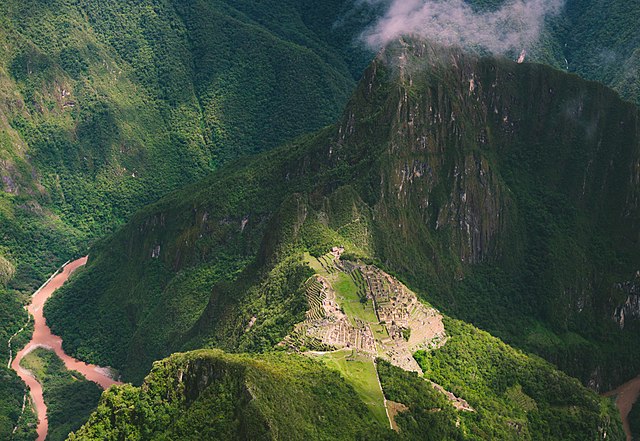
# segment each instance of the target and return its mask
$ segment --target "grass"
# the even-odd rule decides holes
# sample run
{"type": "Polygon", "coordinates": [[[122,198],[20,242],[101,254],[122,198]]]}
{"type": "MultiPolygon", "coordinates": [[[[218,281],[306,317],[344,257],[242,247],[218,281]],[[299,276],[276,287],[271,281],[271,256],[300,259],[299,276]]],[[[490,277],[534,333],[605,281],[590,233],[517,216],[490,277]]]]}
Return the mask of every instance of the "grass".
{"type": "Polygon", "coordinates": [[[341,272],[336,275],[333,285],[336,292],[337,299],[344,311],[348,315],[351,322],[355,327],[354,319],[359,319],[368,323],[379,323],[374,310],[372,301],[368,299],[366,303],[362,303],[358,293],[358,289],[351,277],[347,274],[341,272]]]}
{"type": "Polygon", "coordinates": [[[389,337],[389,335],[387,331],[385,326],[378,323],[379,324],[371,324],[371,328],[373,332],[375,338],[379,340],[383,340],[389,337]]]}
{"type": "Polygon", "coordinates": [[[322,354],[319,359],[329,366],[339,371],[342,375],[353,387],[367,406],[382,425],[387,425],[388,421],[384,404],[384,397],[377,378],[376,368],[373,359],[349,349],[322,354]]]}
{"type": "Polygon", "coordinates": [[[328,277],[330,275],[329,274],[321,264],[319,260],[316,257],[312,256],[307,252],[308,253],[304,253],[304,260],[314,271],[317,274],[324,277],[328,277]]]}

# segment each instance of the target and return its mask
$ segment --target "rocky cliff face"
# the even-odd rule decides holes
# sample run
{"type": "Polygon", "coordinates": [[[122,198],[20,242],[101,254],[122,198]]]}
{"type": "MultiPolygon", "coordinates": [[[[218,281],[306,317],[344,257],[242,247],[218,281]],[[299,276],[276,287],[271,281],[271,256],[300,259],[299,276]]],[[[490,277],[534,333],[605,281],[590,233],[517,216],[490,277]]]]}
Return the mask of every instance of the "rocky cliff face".
{"type": "Polygon", "coordinates": [[[621,329],[624,329],[627,320],[636,321],[640,319],[640,272],[637,272],[633,280],[616,284],[615,288],[626,296],[624,303],[616,307],[613,316],[614,320],[617,322],[621,329]]]}
{"type": "MultiPolygon", "coordinates": [[[[449,248],[456,249],[456,259],[468,263],[490,262],[525,252],[524,248],[537,232],[527,232],[527,213],[545,207],[553,219],[562,210],[578,230],[581,213],[571,211],[588,212],[590,228],[616,234],[616,243],[623,243],[626,237],[638,241],[638,112],[635,106],[619,102],[615,95],[604,87],[536,65],[524,65],[473,57],[456,50],[448,50],[409,40],[387,49],[367,72],[338,130],[337,141],[329,153],[353,163],[354,158],[376,152],[379,175],[371,178],[377,188],[374,203],[382,212],[399,214],[395,219],[389,219],[390,227],[406,231],[412,228],[399,217],[412,212],[420,218],[413,230],[425,225],[425,235],[434,236],[446,231],[449,248]],[[370,153],[360,149],[365,144],[370,153]]],[[[579,235],[583,232],[568,231],[569,235],[579,235]]]]}

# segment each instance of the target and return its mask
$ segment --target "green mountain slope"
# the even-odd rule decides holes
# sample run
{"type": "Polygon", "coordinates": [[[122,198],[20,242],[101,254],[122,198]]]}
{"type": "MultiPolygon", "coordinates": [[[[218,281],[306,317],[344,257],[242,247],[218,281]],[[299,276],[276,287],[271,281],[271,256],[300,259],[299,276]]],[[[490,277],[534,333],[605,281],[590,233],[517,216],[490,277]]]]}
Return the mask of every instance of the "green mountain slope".
{"type": "Polygon", "coordinates": [[[0,134],[2,190],[0,221],[3,237],[3,251],[18,266],[17,287],[41,279],[60,253],[74,254],[78,245],[111,229],[134,210],[172,189],[198,179],[225,160],[272,146],[334,121],[355,85],[352,74],[359,62],[344,60],[350,44],[347,32],[334,40],[323,22],[313,22],[298,3],[271,2],[254,8],[241,4],[157,1],[127,2],[60,1],[30,3],[4,2],[0,11],[2,23],[0,63],[2,130],[0,134]]]}
{"type": "Polygon", "coordinates": [[[565,19],[562,26],[563,41],[566,45],[564,51],[571,70],[586,78],[603,82],[618,91],[623,98],[640,103],[640,35],[637,30],[640,19],[640,3],[617,0],[605,2],[596,0],[569,0],[566,5],[565,19]]]}
{"type": "Polygon", "coordinates": [[[82,358],[122,369],[126,378],[140,380],[152,362],[177,350],[212,345],[228,349],[253,351],[271,348],[303,317],[306,303],[302,284],[310,274],[301,254],[306,250],[318,255],[341,243],[348,254],[376,260],[447,314],[472,322],[519,347],[538,353],[599,390],[637,374],[640,359],[623,348],[638,339],[638,323],[632,319],[621,323],[613,318],[630,296],[638,261],[638,108],[605,87],[544,66],[471,56],[419,42],[402,42],[382,53],[368,69],[339,124],[265,154],[234,163],[200,183],[173,194],[136,214],[128,225],[93,249],[88,266],[48,304],[46,314],[55,332],[63,336],[67,350],[82,358]],[[253,317],[255,324],[244,332],[253,317]]]}
{"type": "Polygon", "coordinates": [[[225,354],[219,351],[198,351],[193,353],[177,354],[156,364],[142,387],[136,388],[129,385],[114,387],[104,394],[96,411],[85,426],[68,439],[74,440],[123,439],[140,440],[144,439],[219,440],[245,439],[260,440],[273,439],[294,440],[298,439],[331,440],[380,439],[385,431],[375,420],[350,386],[334,371],[324,368],[321,364],[300,356],[271,355],[258,357],[225,354]]]}
{"type": "Polygon", "coordinates": [[[141,387],[117,386],[104,393],[97,410],[83,427],[70,436],[68,440],[143,439],[245,439],[322,440],[345,439],[430,440],[531,439],[624,439],[612,403],[600,398],[540,360],[531,360],[482,333],[466,329],[451,339],[466,337],[465,351],[473,357],[480,341],[495,349],[488,351],[498,364],[488,364],[494,378],[480,374],[484,380],[505,382],[501,396],[492,402],[478,394],[475,401],[483,406],[472,412],[457,411],[440,392],[414,373],[408,373],[383,361],[377,363],[377,374],[385,395],[399,411],[394,417],[399,429],[397,433],[377,422],[347,379],[336,371],[306,357],[290,354],[233,355],[214,350],[202,350],[173,356],[156,363],[141,387]],[[494,371],[508,359],[514,366],[528,369],[521,374],[506,370],[494,371]],[[536,370],[525,363],[534,363],[536,370]]]}

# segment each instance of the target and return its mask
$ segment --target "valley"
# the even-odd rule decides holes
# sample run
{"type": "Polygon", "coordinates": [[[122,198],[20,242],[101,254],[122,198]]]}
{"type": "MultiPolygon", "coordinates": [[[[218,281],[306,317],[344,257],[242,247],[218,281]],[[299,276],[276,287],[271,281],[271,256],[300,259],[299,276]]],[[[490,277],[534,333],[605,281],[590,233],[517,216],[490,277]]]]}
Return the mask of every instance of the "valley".
{"type": "Polygon", "coordinates": [[[28,387],[38,419],[37,432],[39,441],[44,441],[47,435],[48,426],[47,415],[47,407],[44,399],[42,386],[33,373],[21,365],[22,360],[30,353],[38,348],[43,348],[53,352],[61,359],[68,370],[78,372],[91,381],[99,385],[102,389],[106,389],[112,385],[121,383],[113,379],[113,375],[108,368],[103,368],[79,361],[67,355],[62,348],[62,339],[52,334],[46,323],[43,313],[44,304],[58,288],[62,286],[75,270],[85,265],[88,257],[84,257],[68,263],[58,271],[33,295],[32,300],[27,309],[29,314],[33,316],[34,328],[32,337],[28,344],[16,354],[15,358],[10,363],[11,368],[15,370],[28,387]]]}

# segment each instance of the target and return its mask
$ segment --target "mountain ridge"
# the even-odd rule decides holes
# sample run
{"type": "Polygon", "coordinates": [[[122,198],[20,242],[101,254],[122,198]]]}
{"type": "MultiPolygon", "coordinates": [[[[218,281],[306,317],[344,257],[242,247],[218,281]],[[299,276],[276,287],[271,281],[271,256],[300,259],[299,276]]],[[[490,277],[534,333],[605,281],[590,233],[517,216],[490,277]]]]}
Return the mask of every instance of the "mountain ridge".
{"type": "MultiPolygon", "coordinates": [[[[445,57],[430,58],[423,42],[414,49],[432,64],[430,76],[408,76],[398,85],[400,70],[387,69],[380,59],[368,69],[339,124],[281,149],[234,166],[185,191],[176,193],[140,212],[95,258],[112,274],[127,274],[117,263],[123,254],[145,272],[137,272],[133,280],[147,280],[136,295],[116,282],[108,291],[154,304],[153,289],[164,291],[168,303],[201,273],[213,288],[210,313],[204,308],[207,294],[201,290],[194,311],[204,313],[198,326],[217,326],[235,302],[258,302],[275,274],[290,274],[276,290],[286,300],[286,290],[301,292],[286,281],[305,276],[290,252],[300,246],[325,248],[331,239],[347,243],[348,252],[376,258],[418,292],[429,292],[429,300],[449,313],[459,314],[507,339],[546,356],[588,383],[604,357],[591,359],[595,354],[593,324],[626,339],[636,332],[633,323],[620,334],[613,316],[612,294],[623,304],[625,296],[608,284],[607,295],[595,296],[594,286],[583,285],[567,306],[564,290],[589,273],[577,269],[571,259],[551,251],[562,244],[586,259],[596,251],[586,243],[601,235],[611,238],[613,246],[597,241],[598,253],[619,253],[619,266],[604,276],[608,280],[632,276],[637,256],[628,238],[637,237],[638,205],[637,181],[638,153],[637,106],[622,102],[606,87],[539,65],[524,65],[464,55],[456,50],[444,50],[445,57]],[[474,105],[509,103],[510,108],[485,107],[486,122],[474,120],[474,105]],[[530,96],[526,87],[548,90],[548,102],[523,100],[530,96]],[[517,231],[543,232],[543,248],[517,231]],[[532,150],[522,133],[546,136],[532,150]],[[452,69],[439,61],[462,59],[465,69],[452,69]],[[539,299],[525,301],[524,286],[531,286],[539,299]],[[492,85],[496,74],[503,76],[502,96],[492,85]],[[580,174],[586,163],[611,165],[580,174]],[[562,264],[572,276],[565,279],[553,269],[562,264]],[[586,349],[589,354],[577,364],[568,360],[586,349]],[[229,278],[243,288],[216,282],[217,277],[229,278]],[[251,288],[257,298],[252,300],[239,292],[251,288]],[[513,270],[527,268],[514,284],[513,270]],[[523,319],[529,334],[517,336],[523,319]],[[475,90],[471,90],[471,68],[476,70],[475,90]],[[474,103],[468,111],[458,109],[471,98],[474,103]],[[420,111],[427,96],[433,110],[420,111]],[[572,100],[576,103],[570,108],[552,106],[572,100]],[[553,107],[552,116],[535,109],[553,107]],[[598,117],[595,132],[589,130],[594,117],[598,117]],[[413,96],[411,87],[428,93],[413,96]],[[579,311],[580,299],[591,308],[579,311]],[[585,214],[586,206],[595,211],[592,218],[585,214]],[[572,239],[558,242],[560,233],[572,239]],[[566,136],[549,135],[556,129],[566,136]],[[424,130],[424,140],[415,133],[424,130]],[[535,271],[547,278],[541,282],[535,271]],[[227,188],[224,195],[214,189],[227,188]]],[[[67,343],[63,323],[70,325],[74,313],[62,303],[81,305],[93,278],[103,280],[105,276],[91,271],[92,264],[76,290],[72,286],[48,306],[47,315],[67,343]]],[[[595,388],[607,388],[613,382],[595,376],[595,388]]],[[[631,376],[636,362],[629,363],[627,373],[613,374],[612,378],[631,376]]],[[[120,365],[107,358],[100,363],[120,365]]],[[[225,338],[208,344],[225,344],[225,338]]],[[[260,348],[247,340],[248,348],[260,348]]]]}

